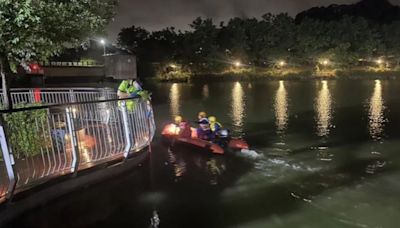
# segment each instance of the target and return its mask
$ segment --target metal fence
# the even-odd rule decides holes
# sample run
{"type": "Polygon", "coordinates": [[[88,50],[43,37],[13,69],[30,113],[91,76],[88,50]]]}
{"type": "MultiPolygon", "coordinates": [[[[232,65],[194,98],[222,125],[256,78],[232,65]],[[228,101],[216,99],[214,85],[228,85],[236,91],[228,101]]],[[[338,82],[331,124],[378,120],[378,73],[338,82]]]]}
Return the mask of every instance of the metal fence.
{"type": "Polygon", "coordinates": [[[95,101],[58,105],[25,108],[8,112],[3,111],[1,117],[3,123],[0,127],[1,156],[0,161],[0,198],[11,198],[13,194],[40,184],[52,178],[68,174],[75,174],[80,171],[108,161],[127,158],[131,154],[142,150],[151,144],[155,131],[154,118],[150,102],[137,98],[132,99],[95,101]]]}
{"type": "Polygon", "coordinates": [[[0,203],[4,200],[6,195],[8,191],[7,187],[9,186],[9,180],[7,176],[7,173],[4,161],[1,157],[0,159],[0,203]]]}
{"type": "Polygon", "coordinates": [[[84,67],[99,66],[103,66],[103,63],[99,63],[98,61],[92,60],[85,60],[87,61],[71,62],[56,62],[58,61],[42,62],[41,61],[40,66],[44,67],[61,66],[77,66],[84,67]]]}
{"type": "MultiPolygon", "coordinates": [[[[117,97],[115,90],[108,88],[34,88],[30,88],[24,89],[16,88],[10,90],[12,103],[16,105],[23,103],[27,104],[32,103],[57,104],[61,104],[77,102],[83,102],[101,100],[116,99],[117,97]]],[[[3,105],[4,98],[1,89],[0,91],[0,101],[3,105]]]]}

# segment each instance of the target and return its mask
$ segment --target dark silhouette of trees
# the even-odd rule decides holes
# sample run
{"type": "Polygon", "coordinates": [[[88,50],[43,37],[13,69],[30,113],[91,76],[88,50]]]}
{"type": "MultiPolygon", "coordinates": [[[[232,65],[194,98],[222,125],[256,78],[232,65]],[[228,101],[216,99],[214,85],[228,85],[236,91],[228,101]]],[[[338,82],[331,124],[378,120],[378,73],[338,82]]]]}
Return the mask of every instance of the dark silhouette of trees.
{"type": "Polygon", "coordinates": [[[296,22],[301,23],[304,19],[308,18],[326,21],[339,20],[344,16],[356,17],[360,17],[380,23],[390,23],[395,20],[400,20],[400,7],[394,6],[387,0],[363,0],[355,4],[349,5],[331,5],[327,7],[314,7],[310,9],[300,13],[296,17],[296,22]]]}
{"type": "Polygon", "coordinates": [[[327,8],[319,9],[323,13],[330,10],[334,10],[334,15],[326,15],[318,16],[317,9],[312,9],[298,15],[296,20],[286,14],[266,14],[259,18],[232,18],[226,23],[215,24],[212,19],[196,18],[190,25],[190,30],[183,32],[170,27],[160,31],[148,32],[142,28],[134,27],[123,29],[119,35],[119,45],[136,52],[140,60],[149,63],[180,63],[195,73],[216,73],[232,65],[235,61],[239,61],[248,67],[274,67],[278,61],[285,61],[293,64],[314,66],[322,59],[329,59],[335,66],[344,68],[358,64],[360,59],[367,59],[371,60],[382,57],[388,57],[396,59],[400,58],[400,18],[394,17],[400,9],[385,1],[379,3],[375,0],[365,0],[353,5],[341,6],[335,5],[327,8]],[[354,12],[354,9],[362,9],[366,12],[373,7],[377,7],[376,15],[371,15],[367,13],[354,12]],[[370,15],[369,19],[364,15],[370,15]]]}

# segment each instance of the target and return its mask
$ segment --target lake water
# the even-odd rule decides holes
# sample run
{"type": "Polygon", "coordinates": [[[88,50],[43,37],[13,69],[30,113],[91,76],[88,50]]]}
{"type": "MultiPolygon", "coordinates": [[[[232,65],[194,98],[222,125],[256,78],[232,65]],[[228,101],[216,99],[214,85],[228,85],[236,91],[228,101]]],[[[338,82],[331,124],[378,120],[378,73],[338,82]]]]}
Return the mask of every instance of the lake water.
{"type": "Polygon", "coordinates": [[[398,227],[400,212],[400,98],[399,94],[400,80],[344,80],[340,81],[284,81],[189,84],[166,83],[149,86],[153,93],[154,109],[159,130],[175,115],[179,114],[193,121],[200,110],[216,116],[224,126],[231,129],[233,135],[245,138],[254,150],[260,153],[261,157],[213,156],[188,148],[171,149],[161,143],[159,134],[153,143],[151,160],[127,175],[80,190],[41,206],[17,219],[9,226],[20,227],[141,227],[157,227],[248,227],[375,227],[398,227]]]}

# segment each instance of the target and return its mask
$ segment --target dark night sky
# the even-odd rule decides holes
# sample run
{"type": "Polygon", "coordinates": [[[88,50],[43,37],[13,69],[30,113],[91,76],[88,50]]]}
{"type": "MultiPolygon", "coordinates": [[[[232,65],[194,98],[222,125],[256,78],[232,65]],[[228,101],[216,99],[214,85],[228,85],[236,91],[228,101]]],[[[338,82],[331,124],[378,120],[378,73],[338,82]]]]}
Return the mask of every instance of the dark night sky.
{"type": "MultiPolygon", "coordinates": [[[[115,39],[121,28],[133,25],[141,26],[149,30],[157,30],[169,26],[173,26],[179,29],[185,30],[195,17],[199,16],[212,18],[217,22],[222,20],[226,21],[230,18],[236,16],[259,17],[265,13],[269,12],[274,13],[287,12],[294,17],[299,12],[314,6],[324,6],[332,4],[349,4],[357,2],[359,0],[119,0],[119,4],[114,21],[108,26],[108,32],[111,39],[115,39]]],[[[400,5],[400,0],[391,0],[392,3],[400,5]]]]}

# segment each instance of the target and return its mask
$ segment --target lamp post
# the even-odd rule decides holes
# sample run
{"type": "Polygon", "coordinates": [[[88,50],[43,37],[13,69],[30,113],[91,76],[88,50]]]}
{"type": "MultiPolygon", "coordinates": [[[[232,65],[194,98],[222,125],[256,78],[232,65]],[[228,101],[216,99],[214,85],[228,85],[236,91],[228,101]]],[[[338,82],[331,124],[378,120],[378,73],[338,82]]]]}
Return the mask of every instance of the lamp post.
{"type": "Polygon", "coordinates": [[[380,67],[384,62],[382,59],[377,59],[376,62],[380,67]]]}
{"type": "Polygon", "coordinates": [[[101,39],[100,42],[103,46],[103,53],[105,57],[106,54],[106,41],[103,39],[101,39]]]}
{"type": "Polygon", "coordinates": [[[239,68],[240,66],[241,68],[241,64],[242,65],[240,61],[235,61],[234,63],[235,67],[239,68]]]}

